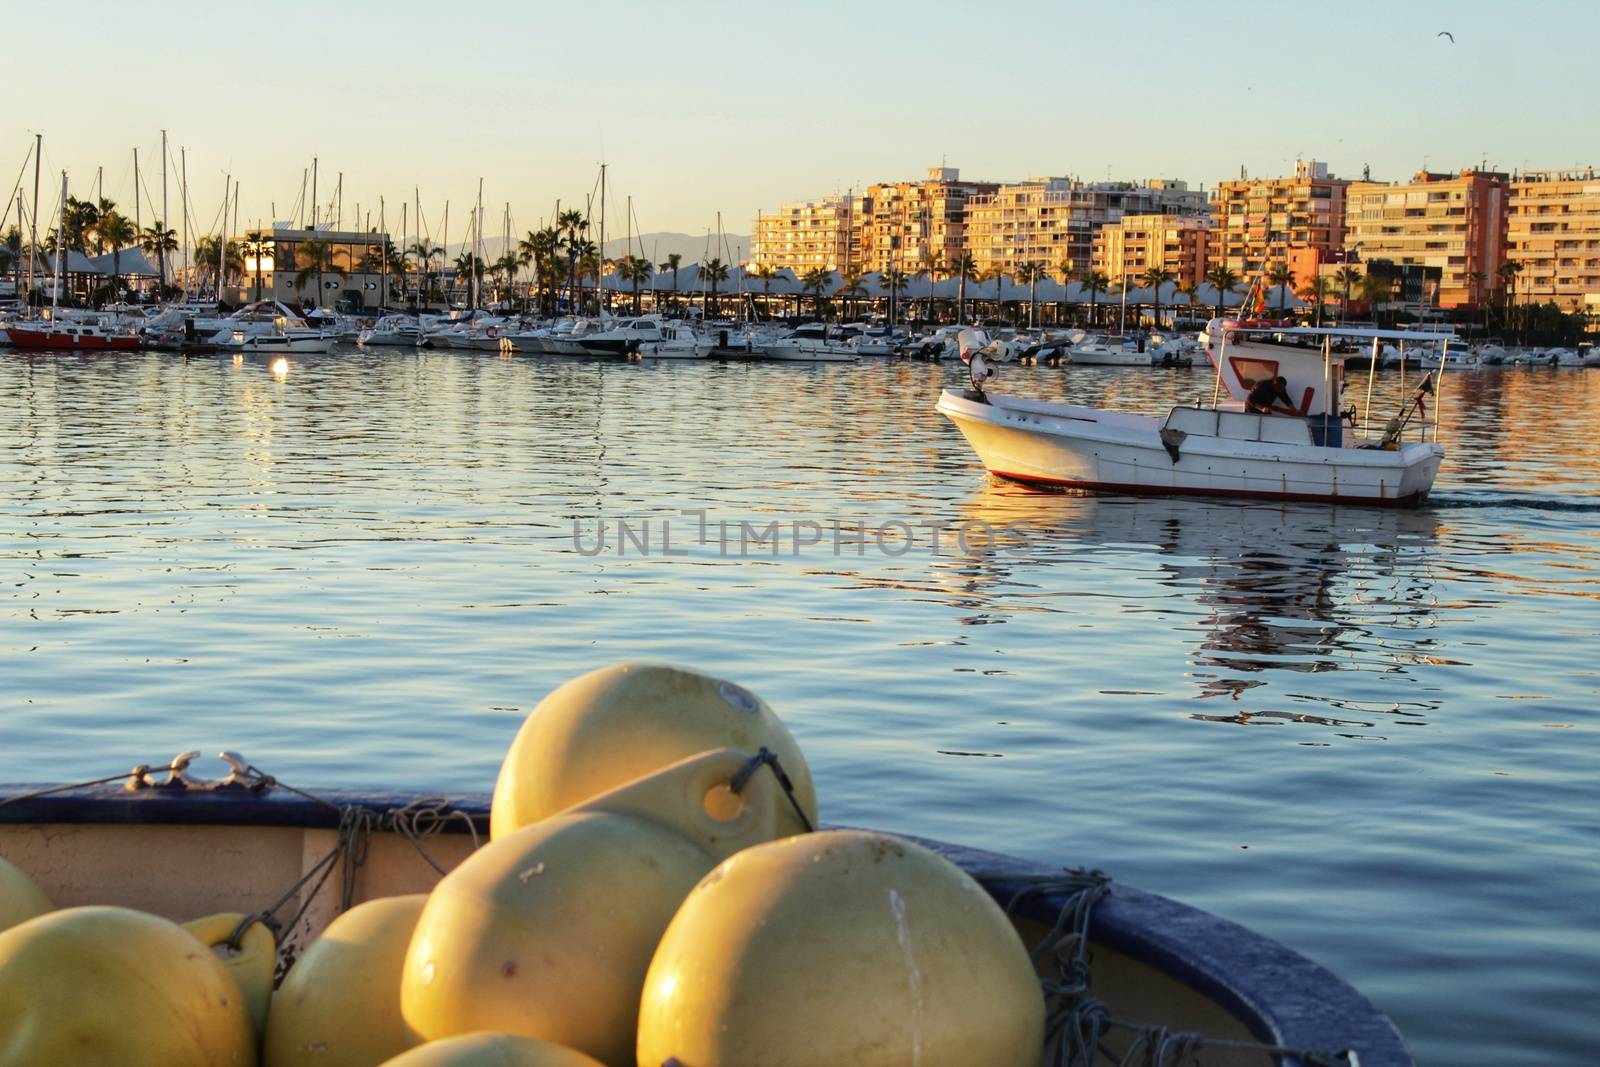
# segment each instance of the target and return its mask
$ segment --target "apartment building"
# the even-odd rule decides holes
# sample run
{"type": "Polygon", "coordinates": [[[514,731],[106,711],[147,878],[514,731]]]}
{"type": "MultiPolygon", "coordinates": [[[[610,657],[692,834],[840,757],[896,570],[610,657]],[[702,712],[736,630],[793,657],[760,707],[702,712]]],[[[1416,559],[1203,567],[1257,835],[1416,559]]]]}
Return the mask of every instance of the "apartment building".
{"type": "Polygon", "coordinates": [[[1509,176],[1505,173],[1465,168],[1457,173],[1418,172],[1407,184],[1352,182],[1346,189],[1344,246],[1348,260],[1360,262],[1388,261],[1398,266],[1433,268],[1438,272],[1438,294],[1424,294],[1424,302],[1443,308],[1477,308],[1486,302],[1499,284],[1498,271],[1505,258],[1509,176]]]}
{"type": "Polygon", "coordinates": [[[1114,281],[1126,277],[1139,277],[1153,267],[1171,272],[1177,285],[1201,284],[1206,273],[1211,221],[1208,217],[1187,215],[1140,214],[1126,216],[1102,227],[1094,239],[1092,255],[1093,269],[1114,281]]]}
{"type": "Polygon", "coordinates": [[[1213,266],[1220,263],[1244,278],[1253,277],[1275,263],[1287,263],[1295,273],[1295,286],[1305,285],[1317,273],[1321,264],[1342,260],[1344,253],[1345,192],[1348,181],[1331,176],[1325,162],[1298,160],[1294,175],[1288,177],[1232,180],[1218,184],[1212,202],[1214,224],[1208,258],[1213,266]]]}
{"type": "Polygon", "coordinates": [[[816,268],[842,270],[862,264],[865,221],[872,206],[867,198],[850,193],[784,204],[776,213],[759,215],[756,222],[750,261],[753,265],[792,269],[797,276],[816,268]]]}
{"type": "Polygon", "coordinates": [[[1600,178],[1592,168],[1581,171],[1543,171],[1522,173],[1509,183],[1507,257],[1523,267],[1514,280],[1513,296],[1518,303],[1555,301],[1564,311],[1581,310],[1600,315],[1600,178]]]}
{"type": "Polygon", "coordinates": [[[975,196],[992,194],[998,187],[997,183],[962,181],[958,168],[942,167],[929,168],[924,180],[873,184],[867,187],[860,244],[863,251],[862,264],[867,270],[880,271],[895,268],[911,276],[921,271],[930,256],[945,264],[960,256],[965,250],[965,221],[967,200],[975,196]]]}
{"type": "Polygon", "coordinates": [[[998,187],[993,193],[971,196],[966,203],[965,231],[967,248],[980,273],[999,268],[1010,271],[1027,262],[1039,262],[1059,272],[1064,267],[1079,275],[1092,268],[1094,240],[1101,228],[1128,215],[1202,215],[1207,208],[1204,192],[1189,190],[1185,183],[1171,180],[1087,183],[1064,177],[1043,177],[998,187]]]}

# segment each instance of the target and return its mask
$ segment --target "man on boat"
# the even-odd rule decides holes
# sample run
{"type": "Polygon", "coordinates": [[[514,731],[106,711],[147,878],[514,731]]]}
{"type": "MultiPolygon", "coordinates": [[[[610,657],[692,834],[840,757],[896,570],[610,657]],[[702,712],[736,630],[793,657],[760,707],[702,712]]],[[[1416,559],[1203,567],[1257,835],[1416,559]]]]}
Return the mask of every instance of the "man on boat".
{"type": "Polygon", "coordinates": [[[1285,413],[1299,414],[1288,394],[1286,378],[1280,376],[1275,378],[1264,378],[1255,384],[1247,398],[1246,410],[1253,413],[1270,414],[1280,402],[1285,413]]]}

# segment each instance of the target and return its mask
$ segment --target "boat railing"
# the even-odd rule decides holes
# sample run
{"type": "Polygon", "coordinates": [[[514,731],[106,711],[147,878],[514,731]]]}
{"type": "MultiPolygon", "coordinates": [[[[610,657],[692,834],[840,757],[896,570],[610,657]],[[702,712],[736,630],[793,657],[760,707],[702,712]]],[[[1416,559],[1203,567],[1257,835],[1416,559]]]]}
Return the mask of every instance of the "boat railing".
{"type": "Polygon", "coordinates": [[[1310,422],[1301,416],[1272,415],[1213,408],[1178,406],[1171,409],[1164,428],[1193,436],[1310,447],[1315,443],[1310,422]]]}

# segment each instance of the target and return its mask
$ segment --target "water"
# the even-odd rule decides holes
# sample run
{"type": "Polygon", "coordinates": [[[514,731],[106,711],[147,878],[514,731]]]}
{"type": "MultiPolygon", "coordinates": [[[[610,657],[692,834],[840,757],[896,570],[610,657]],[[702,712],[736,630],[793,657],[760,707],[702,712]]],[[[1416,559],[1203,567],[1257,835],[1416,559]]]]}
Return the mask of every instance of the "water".
{"type": "MultiPolygon", "coordinates": [[[[899,362],[854,365],[608,364],[474,354],[350,353],[296,359],[286,374],[233,358],[0,356],[0,781],[63,781],[102,775],[190,748],[233,748],[292,783],[486,791],[519,721],[547,690],[579,671],[629,657],[693,664],[749,684],[782,712],[810,756],[827,820],[903,830],[1106,871],[1253,926],[1341,972],[1393,1016],[1426,1063],[1582,1061],[1600,1037],[1592,1002],[1600,956],[1595,743],[1600,580],[1599,374],[1539,369],[1452,374],[1442,397],[1449,457],[1432,505],[1410,512],[1047,495],[989,483],[962,439],[931,405],[952,368],[899,362]],[[818,543],[739,556],[739,522],[817,523],[818,543]],[[652,553],[595,551],[602,514],[653,534],[652,553]]],[[[1211,391],[1205,371],[1005,369],[1005,389],[1152,410],[1211,391]]],[[[1393,409],[1397,378],[1381,374],[1379,414],[1393,409]]]]}

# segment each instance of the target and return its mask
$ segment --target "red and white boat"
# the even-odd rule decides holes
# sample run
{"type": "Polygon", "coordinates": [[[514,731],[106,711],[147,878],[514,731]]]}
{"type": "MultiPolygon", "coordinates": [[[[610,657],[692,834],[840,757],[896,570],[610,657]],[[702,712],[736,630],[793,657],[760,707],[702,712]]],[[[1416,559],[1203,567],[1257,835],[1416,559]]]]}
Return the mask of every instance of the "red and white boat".
{"type": "Polygon", "coordinates": [[[25,349],[89,351],[130,351],[139,349],[142,344],[140,337],[133,333],[109,329],[98,324],[64,319],[30,322],[14,322],[7,326],[5,332],[14,348],[25,349]]]}
{"type": "MultiPolygon", "coordinates": [[[[1214,319],[1199,338],[1217,374],[1212,405],[1176,405],[1161,417],[1010,397],[982,388],[993,370],[979,352],[971,362],[972,390],[945,389],[936,407],[956,424],[992,474],[1037,486],[1144,494],[1172,494],[1396,505],[1420,503],[1430,491],[1445,453],[1438,441],[1438,395],[1443,369],[1402,384],[1392,417],[1371,426],[1371,416],[1356,420],[1354,403],[1346,404],[1344,364],[1354,343],[1399,339],[1448,345],[1449,336],[1385,330],[1255,327],[1239,321],[1214,319]],[[1278,407],[1266,414],[1247,410],[1246,399],[1259,381],[1283,377],[1295,410],[1278,407]]],[[[1368,376],[1364,411],[1374,409],[1373,378],[1368,376]]]]}

